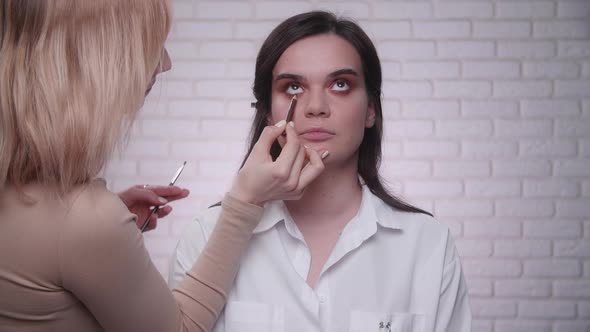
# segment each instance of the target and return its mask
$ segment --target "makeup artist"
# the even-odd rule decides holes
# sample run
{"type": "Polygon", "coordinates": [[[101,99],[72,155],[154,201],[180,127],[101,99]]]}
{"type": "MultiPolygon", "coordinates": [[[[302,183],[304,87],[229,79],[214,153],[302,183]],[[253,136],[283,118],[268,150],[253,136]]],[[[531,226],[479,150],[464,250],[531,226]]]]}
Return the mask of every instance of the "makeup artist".
{"type": "MultiPolygon", "coordinates": [[[[263,213],[262,204],[269,200],[300,196],[306,186],[323,171],[320,155],[293,140],[273,162],[268,151],[276,138],[286,131],[288,137],[296,136],[294,128],[283,121],[264,128],[230,191],[223,200],[217,226],[203,252],[176,289],[171,292],[150,258],[137,225],[137,212],[146,211],[145,202],[161,197],[180,198],[188,194],[179,188],[169,191],[136,187],[118,195],[108,191],[103,180],[96,178],[136,116],[157,74],[170,69],[170,60],[163,46],[170,28],[171,3],[166,0],[55,0],[51,1],[2,0],[0,7],[0,331],[210,331],[225,303],[242,255],[263,213]],[[300,155],[311,161],[305,166],[297,162],[300,155]]],[[[164,208],[161,216],[170,211],[164,208]]]]}

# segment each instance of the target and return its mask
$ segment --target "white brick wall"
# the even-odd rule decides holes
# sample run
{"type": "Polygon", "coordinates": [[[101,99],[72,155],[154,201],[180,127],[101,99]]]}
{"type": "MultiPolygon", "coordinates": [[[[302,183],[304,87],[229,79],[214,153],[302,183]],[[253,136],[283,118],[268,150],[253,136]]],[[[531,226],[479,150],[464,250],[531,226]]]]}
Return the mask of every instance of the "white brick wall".
{"type": "Polygon", "coordinates": [[[385,131],[383,174],[398,194],[431,211],[450,227],[463,260],[475,317],[473,332],[559,332],[590,331],[590,0],[526,0],[320,1],[222,1],[174,0],[175,18],[168,45],[173,64],[172,71],[163,75],[146,102],[126,148],[104,172],[113,191],[138,183],[165,184],[184,159],[189,163],[178,183],[192,190],[190,198],[173,204],[174,212],[146,236],[146,244],[158,268],[167,276],[168,259],[183,228],[198,211],[221,199],[241,161],[253,112],[249,105],[255,57],[263,38],[286,16],[313,9],[326,9],[357,19],[373,39],[383,62],[385,131]]]}

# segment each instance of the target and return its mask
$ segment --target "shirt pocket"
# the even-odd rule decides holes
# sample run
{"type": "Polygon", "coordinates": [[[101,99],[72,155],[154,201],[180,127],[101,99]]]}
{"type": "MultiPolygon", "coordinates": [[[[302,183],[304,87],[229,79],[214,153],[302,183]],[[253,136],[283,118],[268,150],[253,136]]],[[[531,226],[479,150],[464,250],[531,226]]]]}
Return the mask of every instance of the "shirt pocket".
{"type": "Polygon", "coordinates": [[[402,313],[398,312],[394,313],[385,313],[358,311],[351,311],[350,322],[350,327],[349,332],[424,332],[424,315],[413,313],[402,313]]]}
{"type": "Polygon", "coordinates": [[[244,332],[280,332],[284,331],[284,308],[280,306],[257,302],[235,301],[228,301],[225,310],[225,332],[237,331],[244,332]]]}

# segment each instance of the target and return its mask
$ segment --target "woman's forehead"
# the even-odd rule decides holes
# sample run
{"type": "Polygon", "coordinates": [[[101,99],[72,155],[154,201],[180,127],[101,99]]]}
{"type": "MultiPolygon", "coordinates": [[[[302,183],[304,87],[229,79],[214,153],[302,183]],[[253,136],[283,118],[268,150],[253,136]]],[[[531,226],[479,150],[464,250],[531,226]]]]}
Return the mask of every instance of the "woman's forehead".
{"type": "Polygon", "coordinates": [[[360,57],[357,51],[348,41],[337,35],[333,34],[322,34],[304,38],[290,45],[283,53],[273,69],[273,77],[283,73],[289,73],[304,76],[312,74],[329,73],[345,68],[349,68],[361,73],[362,64],[360,57]]]}

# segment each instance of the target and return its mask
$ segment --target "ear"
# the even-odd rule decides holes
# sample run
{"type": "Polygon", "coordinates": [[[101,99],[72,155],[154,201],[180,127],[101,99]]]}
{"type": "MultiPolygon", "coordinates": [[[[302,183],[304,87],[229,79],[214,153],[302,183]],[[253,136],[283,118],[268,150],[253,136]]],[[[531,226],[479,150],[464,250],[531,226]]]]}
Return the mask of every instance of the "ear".
{"type": "Polygon", "coordinates": [[[376,115],[375,110],[374,103],[372,102],[370,102],[368,106],[367,113],[366,112],[365,126],[366,128],[370,128],[374,126],[375,122],[376,115]]]}

